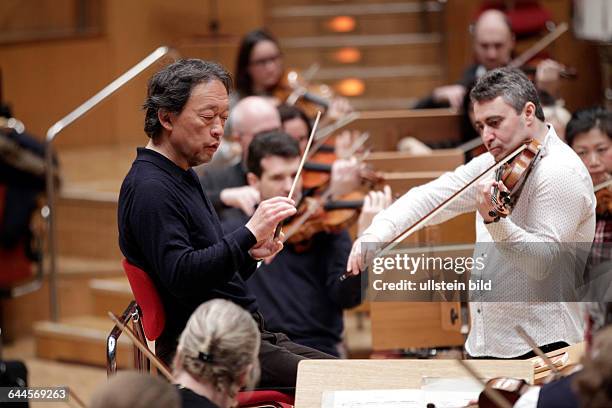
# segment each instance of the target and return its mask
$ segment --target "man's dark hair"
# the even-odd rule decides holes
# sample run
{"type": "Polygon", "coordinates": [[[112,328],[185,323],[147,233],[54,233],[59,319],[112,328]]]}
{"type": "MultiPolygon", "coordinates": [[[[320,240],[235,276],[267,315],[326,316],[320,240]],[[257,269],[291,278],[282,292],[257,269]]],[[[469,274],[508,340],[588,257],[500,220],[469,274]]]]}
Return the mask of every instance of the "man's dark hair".
{"type": "Polygon", "coordinates": [[[253,94],[253,81],[248,71],[252,50],[259,42],[266,41],[270,41],[279,47],[277,40],[269,33],[263,29],[256,29],[246,34],[243,38],[240,45],[237,59],[235,72],[236,84],[236,89],[242,98],[253,94]]]}
{"type": "Polygon", "coordinates": [[[281,119],[281,123],[294,119],[300,119],[305,122],[308,132],[308,136],[312,129],[312,125],[308,117],[302,109],[292,105],[282,104],[278,106],[279,115],[281,119]]]}
{"type": "Polygon", "coordinates": [[[165,67],[150,78],[148,85],[147,96],[143,106],[145,112],[144,131],[151,139],[161,134],[162,126],[158,118],[158,110],[163,109],[169,112],[180,113],[184,107],[191,94],[193,88],[200,83],[207,83],[217,79],[223,84],[228,94],[232,86],[232,80],[230,74],[220,65],[214,62],[210,62],[197,59],[188,59],[178,61],[165,67]]]}
{"type": "Polygon", "coordinates": [[[531,101],[536,106],[535,115],[540,121],[545,121],[543,110],[534,84],[530,81],[524,73],[517,69],[513,68],[499,68],[487,72],[479,79],[470,94],[471,103],[491,101],[499,96],[508,104],[513,107],[517,114],[521,113],[526,103],[531,101]]]}
{"type": "Polygon", "coordinates": [[[593,129],[598,129],[605,135],[610,138],[612,138],[612,113],[601,106],[592,107],[576,111],[572,116],[566,127],[566,141],[571,147],[577,135],[582,133],[586,133],[593,129]]]}
{"type": "Polygon", "coordinates": [[[279,156],[288,159],[300,156],[300,150],[298,142],[285,132],[279,131],[261,132],[255,136],[249,146],[248,152],[247,165],[248,171],[254,173],[257,177],[261,177],[263,170],[261,166],[262,159],[271,156],[279,156]]]}

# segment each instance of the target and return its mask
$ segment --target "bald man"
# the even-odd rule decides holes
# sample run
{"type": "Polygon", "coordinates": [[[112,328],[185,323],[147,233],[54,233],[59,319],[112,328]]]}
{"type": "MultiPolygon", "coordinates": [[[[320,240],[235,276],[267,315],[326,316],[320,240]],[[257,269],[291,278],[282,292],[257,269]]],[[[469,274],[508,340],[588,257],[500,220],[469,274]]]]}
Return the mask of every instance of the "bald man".
{"type": "Polygon", "coordinates": [[[232,208],[239,208],[249,216],[253,214],[255,206],[259,201],[259,194],[257,190],[248,185],[246,177],[247,172],[245,166],[248,147],[255,135],[259,133],[280,129],[281,125],[280,116],[276,108],[267,98],[256,96],[251,96],[240,100],[232,110],[229,117],[231,133],[229,138],[240,145],[242,153],[242,159],[233,166],[217,169],[206,170],[200,180],[206,192],[216,209],[222,222],[229,213],[225,210],[232,208]]]}
{"type": "MultiPolygon", "coordinates": [[[[420,101],[415,105],[416,109],[450,107],[464,110],[461,128],[462,137],[464,141],[479,137],[473,126],[468,113],[470,111],[468,93],[480,77],[490,70],[506,66],[512,59],[512,53],[515,46],[515,37],[507,16],[499,10],[492,9],[483,12],[474,24],[473,33],[473,49],[476,62],[465,69],[462,77],[457,84],[442,86],[434,89],[432,95],[420,101]]],[[[559,73],[564,66],[552,60],[545,60],[538,65],[536,75],[536,88],[540,91],[544,91],[555,97],[559,95],[559,73]]],[[[450,147],[452,146],[440,145],[435,147],[450,147]]]]}

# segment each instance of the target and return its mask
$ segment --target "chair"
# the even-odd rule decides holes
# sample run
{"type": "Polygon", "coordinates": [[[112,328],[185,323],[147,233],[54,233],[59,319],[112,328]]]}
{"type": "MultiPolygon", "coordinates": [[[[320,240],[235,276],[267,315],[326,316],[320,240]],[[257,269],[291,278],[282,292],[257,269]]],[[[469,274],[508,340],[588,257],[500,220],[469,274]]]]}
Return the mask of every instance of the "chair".
{"type": "MultiPolygon", "coordinates": [[[[150,341],[155,341],[161,334],[164,328],[166,319],[163,305],[154,284],[148,274],[143,270],[123,259],[122,265],[128,279],[135,301],[131,302],[119,318],[126,327],[131,319],[134,333],[146,345],[145,337],[150,341]]],[[[279,408],[293,407],[294,398],[281,392],[269,390],[242,391],[238,395],[239,407],[246,408],[262,408],[266,407],[279,408]]],[[[122,329],[115,325],[107,339],[107,375],[111,377],[116,371],[116,345],[122,329]]],[[[134,365],[136,370],[150,372],[150,363],[144,354],[135,346],[134,351],[134,365]]]]}
{"type": "MultiPolygon", "coordinates": [[[[127,326],[131,319],[134,333],[146,346],[146,340],[155,341],[161,334],[165,325],[165,314],[161,300],[151,279],[146,272],[123,259],[122,265],[128,279],[135,300],[129,304],[120,317],[120,321],[127,326]]],[[[110,376],[116,372],[116,347],[118,339],[121,334],[121,329],[115,325],[107,339],[107,375],[110,376]]],[[[146,356],[134,345],[134,368],[139,371],[150,371],[150,363],[146,356]]]]}

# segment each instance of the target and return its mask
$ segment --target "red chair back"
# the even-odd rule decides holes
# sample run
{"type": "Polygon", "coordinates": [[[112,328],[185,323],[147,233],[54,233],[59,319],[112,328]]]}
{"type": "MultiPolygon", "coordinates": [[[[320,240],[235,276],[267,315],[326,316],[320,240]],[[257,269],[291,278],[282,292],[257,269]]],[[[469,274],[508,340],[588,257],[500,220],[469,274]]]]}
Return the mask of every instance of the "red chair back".
{"type": "MultiPolygon", "coordinates": [[[[26,254],[25,246],[25,242],[20,242],[13,248],[8,249],[0,247],[0,258],[3,262],[0,262],[0,288],[9,288],[22,283],[32,278],[32,263],[26,254]]],[[[0,227],[3,223],[6,192],[6,185],[0,184],[0,227]]]]}
{"type": "Polygon", "coordinates": [[[165,326],[165,314],[163,306],[156,289],[151,279],[146,272],[127,261],[127,259],[123,259],[122,264],[135,299],[141,310],[143,323],[144,333],[148,340],[153,341],[159,337],[165,326]]]}
{"type": "Polygon", "coordinates": [[[294,397],[274,390],[254,390],[252,391],[245,391],[239,392],[237,397],[238,403],[238,407],[243,408],[252,408],[266,406],[264,407],[287,408],[293,407],[294,403],[294,397]]]}

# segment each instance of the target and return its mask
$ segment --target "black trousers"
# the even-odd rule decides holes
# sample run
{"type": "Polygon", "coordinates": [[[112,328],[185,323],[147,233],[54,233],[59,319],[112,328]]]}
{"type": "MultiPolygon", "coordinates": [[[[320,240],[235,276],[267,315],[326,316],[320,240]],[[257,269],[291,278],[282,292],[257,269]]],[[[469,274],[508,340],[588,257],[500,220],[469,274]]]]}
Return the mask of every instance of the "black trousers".
{"type": "MultiPolygon", "coordinates": [[[[285,334],[268,332],[265,328],[262,316],[258,314],[253,314],[261,333],[261,341],[259,355],[259,359],[261,370],[261,378],[257,388],[266,389],[274,389],[289,393],[294,393],[297,376],[297,367],[299,362],[305,359],[335,359],[335,357],[309,347],[292,342],[285,334]]],[[[156,341],[155,353],[158,357],[170,366],[177,348],[177,336],[164,336],[156,341]]]]}
{"type": "MultiPolygon", "coordinates": [[[[531,358],[536,357],[536,354],[532,351],[524,354],[516,357],[508,358],[503,358],[486,356],[478,357],[469,356],[470,359],[487,359],[510,360],[523,360],[531,358]]],[[[569,346],[569,344],[565,342],[561,341],[562,342],[557,342],[548,344],[540,347],[543,353],[547,353],[569,346]]]]}

